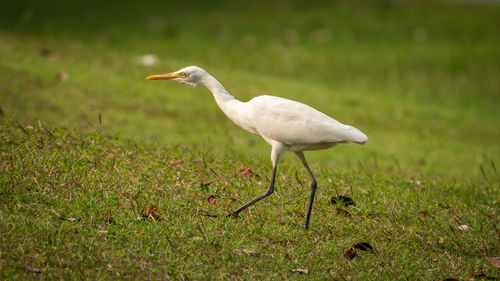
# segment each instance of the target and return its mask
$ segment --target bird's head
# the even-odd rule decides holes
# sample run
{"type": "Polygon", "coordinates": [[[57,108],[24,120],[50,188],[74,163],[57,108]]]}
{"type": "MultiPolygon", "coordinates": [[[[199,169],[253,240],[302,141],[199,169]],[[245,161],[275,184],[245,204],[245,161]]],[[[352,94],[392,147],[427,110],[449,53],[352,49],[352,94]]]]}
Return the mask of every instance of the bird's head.
{"type": "Polygon", "coordinates": [[[148,80],[169,80],[190,85],[195,87],[203,85],[203,79],[209,75],[206,71],[199,67],[195,66],[188,66],[177,71],[169,73],[152,75],[145,78],[148,80]]]}

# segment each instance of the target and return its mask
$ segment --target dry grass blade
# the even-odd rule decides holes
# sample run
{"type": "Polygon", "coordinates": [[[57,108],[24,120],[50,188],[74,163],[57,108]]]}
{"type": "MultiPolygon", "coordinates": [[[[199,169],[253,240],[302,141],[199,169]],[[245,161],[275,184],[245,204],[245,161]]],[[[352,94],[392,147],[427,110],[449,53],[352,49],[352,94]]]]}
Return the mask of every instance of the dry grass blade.
{"type": "Polygon", "coordinates": [[[293,269],[289,270],[293,273],[306,274],[310,273],[309,272],[309,270],[307,269],[296,268],[298,269],[293,269]]]}
{"type": "Polygon", "coordinates": [[[257,251],[245,249],[237,249],[233,251],[236,254],[241,255],[254,256],[258,256],[260,255],[257,251]]]}
{"type": "Polygon", "coordinates": [[[27,271],[36,273],[40,273],[45,272],[45,269],[38,268],[29,266],[30,265],[23,265],[23,268],[27,271]]]}
{"type": "Polygon", "coordinates": [[[78,218],[65,217],[60,215],[57,211],[53,211],[54,214],[56,218],[60,220],[64,220],[72,222],[77,222],[81,220],[78,218]]]}
{"type": "Polygon", "coordinates": [[[494,267],[499,268],[500,268],[500,257],[485,257],[485,259],[489,261],[494,267]]]}

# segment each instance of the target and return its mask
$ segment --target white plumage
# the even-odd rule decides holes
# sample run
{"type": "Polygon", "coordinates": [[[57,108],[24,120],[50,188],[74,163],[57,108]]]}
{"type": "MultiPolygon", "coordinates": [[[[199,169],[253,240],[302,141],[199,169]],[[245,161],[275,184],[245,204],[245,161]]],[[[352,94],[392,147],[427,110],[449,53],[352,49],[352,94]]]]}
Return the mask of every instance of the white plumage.
{"type": "Polygon", "coordinates": [[[271,157],[273,169],[270,186],[266,193],[259,196],[231,213],[232,215],[236,215],[251,205],[269,195],[274,191],[274,182],[277,165],[280,155],[286,151],[294,151],[302,161],[311,178],[311,191],[308,209],[305,221],[305,228],[308,228],[316,187],[316,182],[306,162],[303,151],[331,148],[339,143],[352,142],[363,144],[368,140],[367,136],[359,130],[349,125],[345,125],[313,108],[302,103],[279,97],[265,95],[256,97],[247,102],[241,102],[228,93],[218,81],[204,70],[196,66],[190,66],[171,73],[148,76],[147,80],[170,80],[195,86],[204,86],[211,91],[219,107],[235,124],[253,134],[261,136],[264,140],[272,146],[271,157]]]}

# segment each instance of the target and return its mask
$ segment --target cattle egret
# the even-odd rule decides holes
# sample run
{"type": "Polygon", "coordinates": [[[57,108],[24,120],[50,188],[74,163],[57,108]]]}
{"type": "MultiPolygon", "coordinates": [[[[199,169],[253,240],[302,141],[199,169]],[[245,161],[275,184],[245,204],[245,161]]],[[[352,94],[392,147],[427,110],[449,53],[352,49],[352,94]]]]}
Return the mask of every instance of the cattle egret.
{"type": "Polygon", "coordinates": [[[272,194],[274,190],[275,178],[278,162],[281,154],[287,151],[293,151],[301,160],[311,179],[311,188],[304,227],[308,229],[317,183],[306,161],[303,151],[326,149],[341,143],[352,142],[362,144],[366,143],[368,137],[359,130],[349,125],[345,125],[305,104],[279,97],[265,95],[256,97],[247,102],[242,102],[236,99],[212,76],[200,67],[190,66],[171,73],[152,75],[145,79],[150,80],[169,80],[195,86],[203,86],[209,89],[212,93],[218,106],[234,123],[243,129],[255,135],[261,136],[264,140],[272,146],[271,154],[272,172],[269,189],[264,193],[229,214],[234,216],[260,200],[272,194]]]}

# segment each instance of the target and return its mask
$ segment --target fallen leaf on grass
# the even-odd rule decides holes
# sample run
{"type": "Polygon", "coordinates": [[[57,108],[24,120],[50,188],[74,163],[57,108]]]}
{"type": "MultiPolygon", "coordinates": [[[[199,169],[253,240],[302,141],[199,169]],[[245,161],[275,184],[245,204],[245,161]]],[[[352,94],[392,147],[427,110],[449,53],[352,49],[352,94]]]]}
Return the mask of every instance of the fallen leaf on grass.
{"type": "Polygon", "coordinates": [[[462,231],[466,232],[470,230],[470,227],[467,225],[462,225],[458,226],[458,229],[462,231]]]}
{"type": "Polygon", "coordinates": [[[308,269],[304,269],[298,268],[297,269],[293,269],[289,270],[293,273],[306,274],[308,274],[309,270],[308,269]]]}
{"type": "Polygon", "coordinates": [[[353,245],[352,249],[358,249],[364,251],[373,250],[373,248],[369,243],[365,242],[360,242],[362,243],[358,243],[354,245],[353,245]]]}
{"type": "Polygon", "coordinates": [[[247,167],[245,167],[239,170],[239,175],[241,176],[245,176],[249,177],[255,175],[255,174],[248,165],[247,167]]]}
{"type": "Polygon", "coordinates": [[[216,197],[214,195],[210,195],[207,199],[207,201],[211,204],[215,204],[216,202],[216,197]]]}
{"type": "Polygon", "coordinates": [[[158,220],[162,220],[162,217],[155,212],[158,210],[158,207],[154,205],[153,205],[151,206],[145,210],[146,211],[142,214],[142,218],[149,219],[150,219],[154,221],[158,220]]]}
{"type": "Polygon", "coordinates": [[[429,212],[425,210],[421,211],[420,212],[419,210],[418,215],[422,217],[427,217],[429,216],[429,212]]]}
{"type": "Polygon", "coordinates": [[[500,257],[485,257],[485,259],[489,261],[494,267],[499,268],[500,268],[500,257]]]}
{"type": "Polygon", "coordinates": [[[69,79],[69,75],[65,72],[64,71],[60,71],[56,73],[56,80],[61,81],[59,82],[64,82],[68,80],[69,79]]]}
{"type": "Polygon", "coordinates": [[[486,276],[482,270],[478,270],[474,272],[473,277],[486,277],[486,276]]]}
{"type": "Polygon", "coordinates": [[[351,249],[347,250],[344,254],[344,255],[347,259],[351,260],[355,257],[357,256],[357,251],[353,250],[354,249],[351,249]]]}
{"type": "Polygon", "coordinates": [[[358,255],[356,250],[366,251],[373,250],[373,248],[369,243],[365,242],[361,242],[361,243],[354,244],[353,246],[344,253],[344,255],[347,259],[351,260],[358,255]]]}
{"type": "Polygon", "coordinates": [[[257,251],[245,249],[237,249],[233,251],[235,254],[242,255],[254,256],[258,256],[260,255],[257,251]]]}
{"type": "Polygon", "coordinates": [[[340,196],[335,196],[330,199],[330,203],[333,204],[343,203],[344,205],[349,206],[354,206],[356,205],[352,198],[351,198],[347,196],[339,195],[340,196]]]}
{"type": "Polygon", "coordinates": [[[53,212],[57,219],[62,220],[64,220],[72,222],[76,222],[80,221],[79,217],[77,220],[77,218],[65,217],[61,216],[58,212],[54,211],[53,212]]]}
{"type": "Polygon", "coordinates": [[[27,271],[37,273],[41,273],[45,271],[45,269],[35,268],[37,267],[32,267],[28,265],[23,265],[23,268],[27,271]]]}

